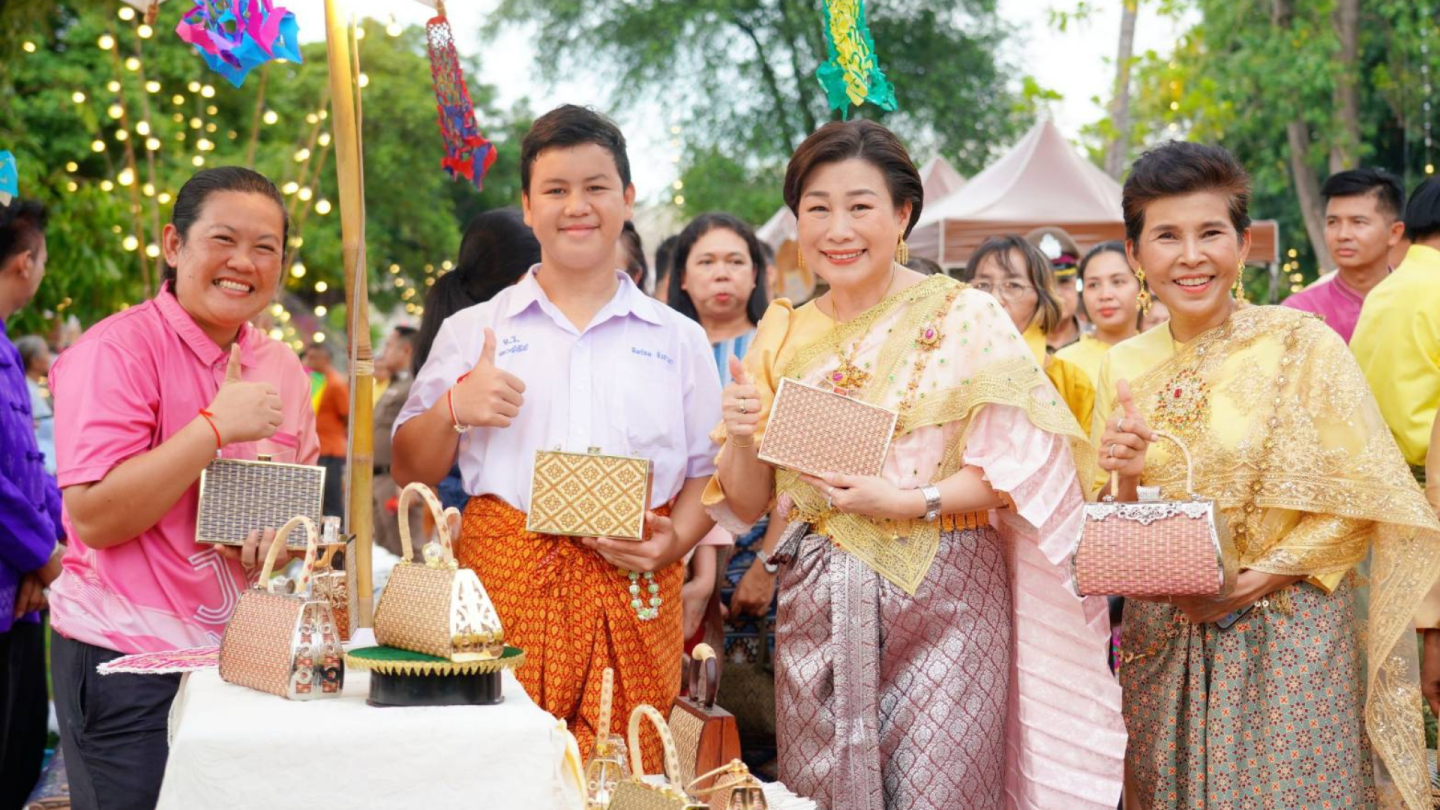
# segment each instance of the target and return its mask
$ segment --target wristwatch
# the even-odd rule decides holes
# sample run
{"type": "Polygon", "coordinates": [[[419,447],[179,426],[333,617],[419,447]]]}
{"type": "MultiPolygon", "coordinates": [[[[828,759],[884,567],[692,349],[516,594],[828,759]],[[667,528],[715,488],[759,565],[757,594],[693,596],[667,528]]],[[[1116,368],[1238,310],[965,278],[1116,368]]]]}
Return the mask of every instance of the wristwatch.
{"type": "Polygon", "coordinates": [[[928,522],[933,522],[939,519],[941,515],[941,495],[938,487],[931,485],[920,487],[920,492],[925,498],[925,505],[926,511],[923,519],[928,522]]]}
{"type": "Polygon", "coordinates": [[[779,564],[771,561],[775,553],[768,553],[763,549],[756,551],[756,558],[762,565],[765,571],[770,574],[776,574],[779,568],[779,564]]]}

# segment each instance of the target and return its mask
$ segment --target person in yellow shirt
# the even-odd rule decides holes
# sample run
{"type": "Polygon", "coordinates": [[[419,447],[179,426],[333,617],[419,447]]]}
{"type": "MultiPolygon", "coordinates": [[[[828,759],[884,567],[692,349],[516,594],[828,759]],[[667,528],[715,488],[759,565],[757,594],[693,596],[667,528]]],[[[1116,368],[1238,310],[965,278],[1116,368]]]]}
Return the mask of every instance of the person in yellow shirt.
{"type": "Polygon", "coordinates": [[[1078,341],[1057,351],[1056,358],[1076,365],[1086,372],[1093,384],[1098,381],[1101,362],[1111,347],[1138,334],[1140,321],[1138,298],[1140,285],[1125,255],[1124,243],[1118,240],[1102,242],[1093,247],[1079,263],[1078,272],[1083,287],[1081,293],[1084,310],[1095,329],[1094,335],[1082,335],[1078,341]]]}
{"type": "Polygon", "coordinates": [[[1412,243],[1401,264],[1366,296],[1350,347],[1369,383],[1384,418],[1418,481],[1425,482],[1424,468],[1431,432],[1440,404],[1440,181],[1429,179],[1414,191],[1405,211],[1405,235],[1412,243]]]}
{"type": "Polygon", "coordinates": [[[1090,432],[1094,412],[1095,388],[1091,378],[1079,367],[1048,352],[1046,337],[1061,321],[1062,308],[1049,261],[1040,250],[1020,236],[1008,235],[989,238],[978,247],[965,267],[965,279],[976,289],[994,296],[1009,315],[1047,376],[1084,430],[1090,432]]]}

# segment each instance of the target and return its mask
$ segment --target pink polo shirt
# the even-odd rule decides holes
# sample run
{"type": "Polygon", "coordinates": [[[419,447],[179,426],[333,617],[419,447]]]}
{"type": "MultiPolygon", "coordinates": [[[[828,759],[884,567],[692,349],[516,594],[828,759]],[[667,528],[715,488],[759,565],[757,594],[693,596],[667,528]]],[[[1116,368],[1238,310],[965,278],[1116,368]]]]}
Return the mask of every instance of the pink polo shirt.
{"type": "MultiPolygon", "coordinates": [[[[55,428],[58,484],[60,488],[99,481],[120,463],[156,448],[191,422],[213,400],[224,378],[229,355],[205,334],[167,288],[153,299],[103,320],[56,360],[49,377],[55,400],[55,428]]],[[[51,625],[65,637],[129,654],[216,644],[246,582],[241,565],[194,541],[199,478],[155,526],[125,543],[98,551],[85,546],[65,511],[64,524],[71,541],[63,561],[63,573],[50,588],[51,625]]],[[[283,400],[284,423],[272,439],[226,445],[223,457],[253,459],[264,453],[281,462],[315,464],[319,454],[308,377],[294,352],[247,324],[239,331],[243,380],[270,382],[283,400]]]]}

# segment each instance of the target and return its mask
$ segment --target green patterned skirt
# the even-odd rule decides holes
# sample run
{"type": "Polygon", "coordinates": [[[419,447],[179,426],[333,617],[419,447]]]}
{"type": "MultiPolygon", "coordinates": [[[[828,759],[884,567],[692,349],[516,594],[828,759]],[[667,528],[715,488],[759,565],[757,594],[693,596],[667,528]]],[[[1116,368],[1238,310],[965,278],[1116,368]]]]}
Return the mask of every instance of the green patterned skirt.
{"type": "Polygon", "coordinates": [[[1185,622],[1177,609],[1167,604],[1129,600],[1125,609],[1123,649],[1128,653],[1154,652],[1124,663],[1119,674],[1124,691],[1124,715],[1130,738],[1126,764],[1133,792],[1148,810],[1191,808],[1210,810],[1374,808],[1375,796],[1369,743],[1363,730],[1362,660],[1353,594],[1348,578],[1331,595],[1303,582],[1287,588],[1266,608],[1252,610],[1227,629],[1185,622]]]}

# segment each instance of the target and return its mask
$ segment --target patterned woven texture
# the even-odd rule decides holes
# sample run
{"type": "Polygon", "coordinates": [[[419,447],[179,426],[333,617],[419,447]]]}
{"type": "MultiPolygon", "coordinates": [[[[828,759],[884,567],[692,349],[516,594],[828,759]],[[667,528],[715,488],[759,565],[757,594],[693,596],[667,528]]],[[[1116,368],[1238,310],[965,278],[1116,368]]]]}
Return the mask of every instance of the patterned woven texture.
{"type": "MultiPolygon", "coordinates": [[[[241,545],[251,531],[261,528],[278,528],[297,515],[309,517],[317,526],[321,524],[325,472],[323,467],[221,459],[215,459],[202,471],[196,542],[241,545]]],[[[288,542],[291,547],[304,547],[304,535],[296,535],[288,542]]]]}
{"type": "Polygon", "coordinates": [[[896,422],[896,414],[886,409],[800,383],[785,378],[780,384],[759,453],[761,459],[797,471],[814,475],[830,473],[871,476],[880,474],[896,422]]]}
{"type": "Polygon", "coordinates": [[[288,696],[292,671],[292,651],[304,604],[302,599],[250,589],[242,594],[224,633],[219,658],[219,674],[227,682],[282,696],[288,696]]]}
{"type": "Polygon", "coordinates": [[[529,531],[565,536],[622,538],[639,540],[642,534],[649,492],[650,463],[642,459],[575,453],[540,451],[536,455],[532,484],[531,509],[527,525],[529,531]]]}
{"type": "Polygon", "coordinates": [[[1138,504],[1093,504],[1087,506],[1083,535],[1075,556],[1075,582],[1080,595],[1154,596],[1171,595],[1214,595],[1223,591],[1224,574],[1215,537],[1213,506],[1203,511],[1190,510],[1194,517],[1174,509],[1159,519],[1141,520],[1127,515],[1127,511],[1159,510],[1164,503],[1138,504]]]}
{"type": "Polygon", "coordinates": [[[608,810],[685,810],[698,806],[673,791],[632,780],[627,780],[619,783],[608,810]]]}
{"type": "MultiPolygon", "coordinates": [[[[678,694],[680,679],[682,564],[676,563],[654,575],[662,601],[657,619],[641,622],[629,604],[628,578],[594,552],[574,541],[526,531],[526,515],[492,496],[469,500],[455,556],[461,565],[473,568],[485,585],[502,622],[508,643],[526,650],[527,663],[515,673],[528,694],[541,708],[568,722],[582,752],[592,750],[599,719],[604,668],[614,668],[614,716],[626,718],[636,705],[669,706],[678,694]]],[[[660,745],[652,734],[645,737],[645,762],[652,772],[660,769],[660,745]]],[[[654,511],[668,515],[666,506],[654,511]]]]}
{"type": "Polygon", "coordinates": [[[688,785],[695,779],[696,774],[695,767],[698,756],[702,733],[705,727],[704,719],[675,706],[671,709],[668,724],[678,755],[681,784],[688,785]]]}
{"type": "Polygon", "coordinates": [[[454,570],[428,568],[421,564],[402,562],[396,565],[383,590],[374,621],[375,638],[379,644],[449,659],[453,651],[450,630],[452,582],[458,572],[454,570]]]}

